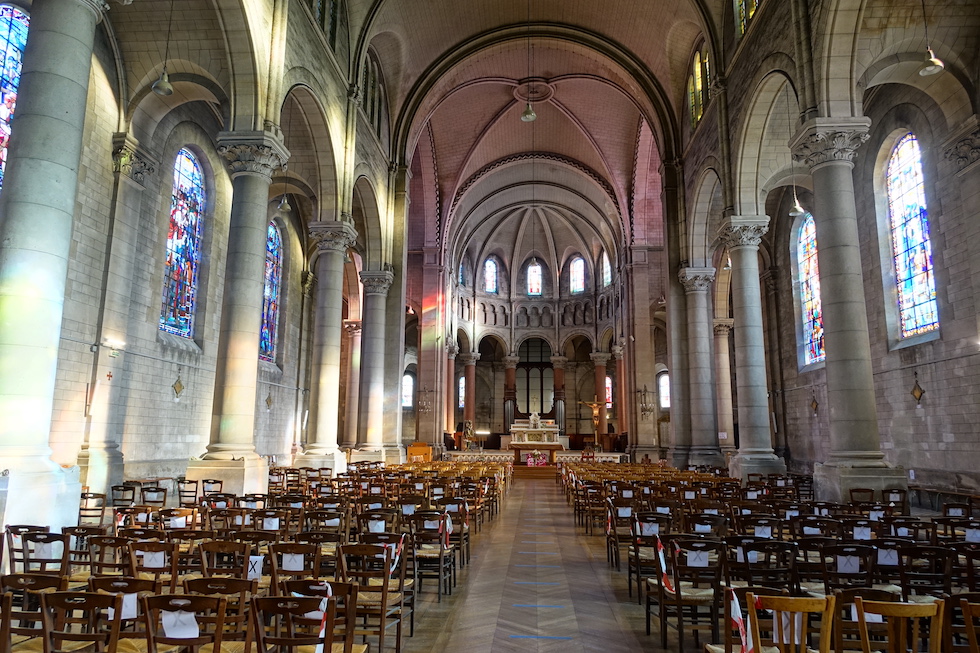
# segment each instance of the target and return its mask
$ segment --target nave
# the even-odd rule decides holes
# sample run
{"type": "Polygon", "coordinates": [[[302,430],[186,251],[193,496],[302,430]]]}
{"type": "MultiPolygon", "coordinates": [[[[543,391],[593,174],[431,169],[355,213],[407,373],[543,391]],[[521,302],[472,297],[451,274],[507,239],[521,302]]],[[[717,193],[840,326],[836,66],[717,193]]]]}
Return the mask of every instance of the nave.
{"type": "Polygon", "coordinates": [[[474,538],[473,557],[462,573],[452,596],[438,604],[434,592],[423,592],[419,598],[415,636],[404,638],[403,653],[454,652],[477,653],[511,651],[603,651],[607,653],[624,653],[652,649],[660,634],[644,635],[643,607],[627,597],[625,575],[610,568],[606,561],[603,536],[588,536],[575,527],[572,511],[553,478],[515,478],[498,517],[474,538]]]}

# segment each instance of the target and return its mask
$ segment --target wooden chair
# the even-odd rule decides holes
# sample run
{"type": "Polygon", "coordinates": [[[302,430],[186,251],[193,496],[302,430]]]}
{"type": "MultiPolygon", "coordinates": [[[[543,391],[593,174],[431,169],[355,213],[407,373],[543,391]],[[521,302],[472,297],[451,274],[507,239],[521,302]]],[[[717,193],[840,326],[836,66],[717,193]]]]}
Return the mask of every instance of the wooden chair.
{"type": "Polygon", "coordinates": [[[795,542],[768,540],[762,540],[742,545],[746,563],[747,584],[751,586],[782,587],[790,588],[791,592],[797,592],[797,585],[796,566],[798,546],[795,542]]]}
{"type": "Polygon", "coordinates": [[[106,495],[103,493],[95,493],[87,492],[81,494],[78,521],[78,525],[88,525],[101,526],[104,522],[107,505],[106,495]]]}
{"type": "Polygon", "coordinates": [[[201,542],[199,549],[199,553],[201,560],[201,572],[204,577],[225,576],[246,579],[249,557],[249,545],[241,542],[218,540],[201,542]]]}
{"type": "MultiPolygon", "coordinates": [[[[848,651],[860,651],[860,631],[855,603],[855,598],[859,596],[864,600],[891,602],[898,601],[900,597],[889,592],[861,587],[845,589],[838,589],[833,592],[835,599],[835,609],[833,630],[834,642],[834,651],[841,653],[848,651]]],[[[883,624],[868,623],[869,631],[875,636],[875,630],[883,628],[883,624]]]]}
{"type": "Polygon", "coordinates": [[[870,653],[874,651],[884,651],[888,653],[905,653],[910,650],[919,650],[920,642],[927,643],[929,653],[939,653],[942,643],[943,616],[944,602],[940,598],[928,603],[912,603],[865,601],[859,595],[855,600],[863,653],[870,653]],[[869,632],[869,614],[878,615],[884,619],[886,624],[885,639],[880,636],[873,639],[869,632]]]}
{"type": "Polygon", "coordinates": [[[944,606],[943,649],[944,653],[975,653],[975,649],[971,650],[968,631],[976,628],[979,624],[974,620],[969,618],[963,611],[961,602],[980,604],[980,592],[966,592],[953,596],[943,595],[944,606]]]}
{"type": "Polygon", "coordinates": [[[751,630],[754,644],[757,648],[773,647],[780,653],[807,653],[812,650],[821,653],[830,653],[831,648],[835,598],[831,596],[820,598],[773,596],[757,596],[749,591],[746,595],[746,603],[749,609],[749,626],[751,630]],[[766,632],[762,627],[763,619],[767,618],[759,611],[772,611],[772,621],[767,637],[763,638],[761,633],[766,632]],[[815,637],[811,637],[811,619],[819,618],[819,628],[815,637]]]}
{"type": "Polygon", "coordinates": [[[223,492],[223,481],[219,479],[203,479],[201,482],[201,491],[202,495],[219,494],[223,492]]]}
{"type": "Polygon", "coordinates": [[[710,629],[713,642],[719,639],[718,625],[723,603],[723,585],[725,546],[721,541],[687,537],[675,537],[669,543],[671,562],[672,585],[663,585],[663,592],[660,598],[660,622],[662,647],[667,648],[667,628],[673,615],[678,633],[678,650],[684,650],[685,624],[694,632],[696,643],[699,630],[710,629]]]}
{"type": "Polygon", "coordinates": [[[176,593],[178,581],[179,544],[176,542],[141,541],[130,544],[131,567],[136,578],[149,579],[159,582],[170,593],[176,593]]]}
{"type": "Polygon", "coordinates": [[[633,581],[636,585],[638,604],[642,604],[644,594],[642,590],[646,579],[657,573],[657,544],[659,536],[670,534],[673,521],[670,515],[651,512],[635,512],[631,528],[628,564],[628,593],[632,597],[633,581]]]}
{"type": "Polygon", "coordinates": [[[226,600],[222,597],[216,597],[184,594],[143,597],[144,612],[146,616],[148,649],[148,653],[160,653],[176,648],[213,653],[222,650],[222,640],[224,629],[224,618],[226,611],[226,600]]]}
{"type": "Polygon", "coordinates": [[[70,536],[64,533],[55,533],[40,531],[30,531],[22,534],[21,539],[24,556],[24,572],[29,573],[37,573],[59,575],[70,575],[69,559],[71,547],[70,536]]]}
{"type": "Polygon", "coordinates": [[[98,536],[89,538],[89,564],[91,577],[106,576],[136,576],[131,567],[130,546],[132,541],[128,538],[107,536],[98,536]]]}
{"type": "Polygon", "coordinates": [[[9,564],[9,571],[13,573],[25,571],[24,562],[25,552],[22,540],[22,535],[28,532],[36,531],[47,532],[50,530],[48,526],[32,525],[8,525],[5,530],[5,535],[9,564]]]}
{"type": "Polygon", "coordinates": [[[313,651],[320,646],[335,653],[366,653],[367,645],[356,645],[354,638],[354,626],[357,614],[355,588],[353,598],[337,596],[326,597],[312,596],[262,597],[255,600],[252,607],[255,638],[260,653],[275,651],[279,653],[306,651],[313,651]]]}
{"type": "Polygon", "coordinates": [[[224,598],[226,602],[225,606],[221,647],[222,653],[248,653],[251,649],[253,631],[250,624],[251,614],[249,607],[259,591],[256,581],[234,578],[219,578],[213,577],[184,580],[184,589],[187,594],[192,594],[224,598]]]}
{"type": "Polygon", "coordinates": [[[99,652],[117,653],[122,611],[122,596],[85,592],[49,592],[41,595],[44,648],[45,653],[58,653],[83,649],[99,652]]]}
{"type": "Polygon", "coordinates": [[[145,486],[140,489],[140,504],[160,508],[164,508],[166,504],[168,492],[167,488],[156,486],[145,486]]]}
{"type": "Polygon", "coordinates": [[[136,496],[136,487],[127,484],[111,486],[110,493],[111,503],[112,507],[128,507],[135,504],[136,496]]]}
{"type": "Polygon", "coordinates": [[[179,479],[176,485],[177,489],[178,503],[178,507],[195,508],[199,506],[199,482],[195,480],[179,479]]]}
{"type": "Polygon", "coordinates": [[[14,573],[0,577],[0,593],[9,596],[17,595],[17,600],[9,603],[10,608],[4,611],[4,628],[7,632],[6,638],[0,641],[0,646],[8,645],[12,640],[17,643],[12,650],[32,652],[43,650],[43,618],[40,599],[44,593],[54,591],[63,591],[67,589],[67,579],[59,576],[34,574],[14,573]]]}
{"type": "MultiPolygon", "coordinates": [[[[961,596],[959,599],[959,605],[964,621],[964,628],[970,653],[980,653],[980,644],[978,644],[977,628],[980,627],[977,620],[980,619],[980,602],[977,602],[977,597],[966,598],[961,596]]],[[[950,653],[954,650],[951,645],[946,650],[950,653]]],[[[947,613],[951,615],[952,611],[947,607],[947,613]]],[[[949,644],[953,643],[948,638],[949,644]]]]}
{"type": "Polygon", "coordinates": [[[725,593],[723,617],[722,644],[709,643],[704,646],[704,653],[743,653],[746,642],[742,641],[739,623],[747,630],[748,624],[748,614],[746,598],[749,591],[755,596],[789,596],[786,589],[759,587],[739,587],[737,588],[726,588],[725,593]]]}
{"type": "Polygon", "coordinates": [[[360,587],[357,602],[358,624],[354,634],[378,636],[378,651],[384,651],[386,636],[389,628],[395,627],[395,652],[400,653],[402,635],[403,593],[390,591],[391,574],[399,566],[391,549],[382,545],[360,544],[347,544],[338,548],[338,576],[342,582],[355,583],[360,587]]]}
{"type": "Polygon", "coordinates": [[[874,501],[875,490],[870,488],[850,488],[849,493],[851,503],[869,503],[874,501]]]}
{"type": "Polygon", "coordinates": [[[871,589],[873,584],[874,563],[875,549],[868,545],[846,544],[823,546],[824,572],[824,594],[828,595],[839,589],[850,589],[860,587],[871,589]]]}
{"type": "Polygon", "coordinates": [[[146,653],[147,647],[146,619],[144,613],[143,597],[161,594],[161,588],[159,582],[128,577],[105,577],[89,578],[89,590],[104,594],[117,595],[122,598],[120,635],[116,653],[146,653]]]}
{"type": "Polygon", "coordinates": [[[269,556],[271,563],[271,587],[272,593],[279,593],[281,589],[281,584],[284,580],[305,578],[314,579],[319,577],[321,570],[321,549],[317,544],[285,543],[269,545],[269,556]]]}
{"type": "Polygon", "coordinates": [[[899,550],[900,565],[899,570],[903,602],[926,602],[931,603],[933,598],[939,598],[943,593],[952,594],[951,584],[952,566],[952,552],[944,547],[920,546],[905,546],[899,550]]]}

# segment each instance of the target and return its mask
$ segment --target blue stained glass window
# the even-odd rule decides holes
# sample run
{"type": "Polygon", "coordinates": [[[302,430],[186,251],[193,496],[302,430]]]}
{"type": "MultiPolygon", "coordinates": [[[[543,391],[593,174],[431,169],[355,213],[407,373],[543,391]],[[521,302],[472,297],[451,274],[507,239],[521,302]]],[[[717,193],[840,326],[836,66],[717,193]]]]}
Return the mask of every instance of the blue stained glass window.
{"type": "Polygon", "coordinates": [[[914,134],[910,133],[901,139],[892,151],[888,164],[886,177],[893,257],[897,290],[901,334],[903,338],[921,334],[937,329],[939,323],[929,230],[919,145],[914,134]]]}
{"type": "Polygon", "coordinates": [[[280,232],[275,222],[270,222],[268,226],[266,255],[265,278],[259,357],[263,360],[275,362],[278,329],[282,270],[282,240],[280,232]]]}
{"type": "Polygon", "coordinates": [[[498,293],[498,272],[496,260],[492,258],[485,259],[484,268],[484,290],[488,293],[498,293]]]}
{"type": "Polygon", "coordinates": [[[181,337],[192,338],[194,334],[194,322],[200,267],[204,212],[206,207],[206,198],[202,170],[195,157],[188,149],[180,149],[175,161],[169,225],[167,239],[160,329],[181,337]]]}
{"type": "Polygon", "coordinates": [[[602,260],[602,285],[607,286],[611,284],[612,279],[611,264],[607,253],[603,251],[602,260]]]}
{"type": "Polygon", "coordinates": [[[401,391],[401,406],[404,408],[414,408],[414,376],[407,373],[403,375],[401,391]]]}
{"type": "Polygon", "coordinates": [[[804,364],[808,365],[825,360],[824,333],[822,319],[822,311],[816,233],[813,215],[807,213],[800,228],[797,246],[797,258],[802,316],[804,355],[804,364]]]}
{"type": "Polygon", "coordinates": [[[577,257],[571,262],[569,279],[570,287],[570,292],[575,293],[579,293],[585,291],[585,260],[581,257],[577,257]]]}
{"type": "Polygon", "coordinates": [[[532,262],[527,269],[527,294],[533,296],[538,296],[542,294],[542,269],[540,264],[536,262],[532,262]]]}
{"type": "Polygon", "coordinates": [[[7,147],[11,131],[11,122],[14,114],[21,73],[23,55],[27,40],[29,23],[29,16],[13,6],[0,4],[0,57],[2,57],[2,69],[0,69],[0,187],[2,187],[7,156],[7,147]]]}

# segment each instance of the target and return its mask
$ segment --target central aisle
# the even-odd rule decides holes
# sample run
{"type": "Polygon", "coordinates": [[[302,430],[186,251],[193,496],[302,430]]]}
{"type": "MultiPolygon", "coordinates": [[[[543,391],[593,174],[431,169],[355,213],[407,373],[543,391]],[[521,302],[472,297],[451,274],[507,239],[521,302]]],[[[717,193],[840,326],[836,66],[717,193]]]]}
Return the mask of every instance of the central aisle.
{"type": "Polygon", "coordinates": [[[554,479],[515,479],[498,518],[474,538],[472,562],[462,571],[455,593],[437,604],[429,582],[419,604],[415,637],[405,637],[402,649],[407,653],[438,651],[474,653],[508,651],[602,651],[606,653],[629,653],[652,648],[657,639],[644,635],[643,608],[627,597],[625,559],[623,571],[617,572],[606,564],[604,536],[598,534],[587,536],[575,527],[572,512],[554,479]]]}

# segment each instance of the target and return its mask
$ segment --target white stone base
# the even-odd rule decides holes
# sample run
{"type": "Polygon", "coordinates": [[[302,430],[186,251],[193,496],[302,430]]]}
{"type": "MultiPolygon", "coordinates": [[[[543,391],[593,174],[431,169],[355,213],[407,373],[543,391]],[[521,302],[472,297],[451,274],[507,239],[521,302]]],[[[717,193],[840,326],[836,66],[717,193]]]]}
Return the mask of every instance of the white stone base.
{"type": "Polygon", "coordinates": [[[76,465],[65,469],[52,462],[49,469],[27,471],[11,470],[10,475],[5,477],[7,486],[6,505],[0,513],[2,525],[17,524],[46,525],[53,532],[60,532],[61,527],[77,525],[81,491],[80,470],[76,465]]]}
{"type": "Polygon", "coordinates": [[[814,465],[814,481],[815,499],[822,501],[829,501],[846,503],[850,501],[850,488],[869,488],[876,490],[876,496],[880,496],[882,490],[888,488],[900,488],[907,489],[907,477],[904,469],[887,466],[850,466],[840,463],[827,463],[814,465]]]}
{"type": "Polygon", "coordinates": [[[250,493],[266,493],[268,488],[268,466],[264,458],[256,456],[237,460],[193,460],[189,462],[185,476],[187,480],[219,479],[223,481],[223,492],[240,495],[250,493]]]}
{"type": "Polygon", "coordinates": [[[749,474],[786,474],[786,462],[772,454],[736,454],[730,459],[728,468],[730,477],[739,479],[744,483],[747,479],[749,474]]]}
{"type": "Polygon", "coordinates": [[[716,448],[692,446],[689,452],[687,462],[688,467],[693,466],[700,466],[704,465],[716,467],[725,467],[726,461],[720,450],[716,448]]]}
{"type": "Polygon", "coordinates": [[[122,455],[118,448],[114,445],[109,447],[91,447],[85,448],[78,454],[78,464],[80,468],[80,476],[82,485],[88,487],[89,492],[109,494],[111,486],[122,484],[124,477],[124,463],[122,455]]]}
{"type": "Polygon", "coordinates": [[[379,448],[362,448],[352,450],[349,461],[350,463],[365,462],[376,462],[385,461],[385,457],[383,449],[379,448]]]}
{"type": "Polygon", "coordinates": [[[328,467],[332,469],[334,476],[347,471],[346,455],[342,452],[337,450],[331,453],[324,453],[304,452],[295,456],[293,462],[293,467],[306,467],[317,468],[328,467]]]}

